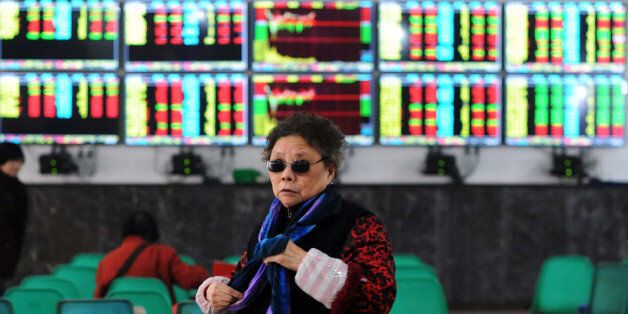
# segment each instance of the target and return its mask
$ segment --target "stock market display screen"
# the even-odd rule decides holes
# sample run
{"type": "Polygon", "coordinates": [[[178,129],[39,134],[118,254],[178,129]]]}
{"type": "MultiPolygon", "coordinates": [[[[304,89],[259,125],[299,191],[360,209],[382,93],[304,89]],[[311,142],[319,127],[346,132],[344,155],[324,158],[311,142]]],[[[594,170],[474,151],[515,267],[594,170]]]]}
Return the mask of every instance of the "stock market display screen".
{"type": "Polygon", "coordinates": [[[112,70],[118,68],[118,29],[119,11],[117,0],[26,0],[22,1],[2,0],[0,4],[0,69],[11,70],[112,70]]]}
{"type": "Polygon", "coordinates": [[[531,76],[521,75],[509,75],[506,80],[505,115],[506,126],[505,131],[506,144],[520,146],[532,145],[545,146],[618,146],[623,144],[625,126],[627,85],[625,79],[620,75],[546,75],[536,74],[531,76]]]}
{"type": "Polygon", "coordinates": [[[368,145],[373,144],[373,124],[371,90],[371,76],[363,74],[357,75],[267,75],[253,75],[253,90],[252,122],[253,138],[253,145],[264,145],[267,135],[277,122],[297,112],[306,112],[319,115],[332,120],[346,136],[347,143],[354,145],[368,145]]]}
{"type": "Polygon", "coordinates": [[[373,71],[372,23],[371,25],[372,1],[280,1],[254,1],[254,29],[252,49],[254,71],[373,71]]]}
{"type": "Polygon", "coordinates": [[[130,71],[237,71],[246,70],[246,24],[246,0],[211,1],[207,0],[171,0],[167,1],[157,0],[147,1],[127,0],[124,5],[125,11],[124,44],[125,70],[130,71]]]}
{"type": "Polygon", "coordinates": [[[505,11],[506,44],[505,49],[507,71],[523,73],[528,72],[607,72],[623,73],[625,69],[626,59],[626,5],[621,2],[595,1],[574,2],[536,2],[506,2],[505,11]]]}
{"type": "Polygon", "coordinates": [[[398,1],[382,0],[379,5],[379,67],[381,71],[395,72],[404,71],[422,72],[443,71],[484,71],[495,72],[500,70],[500,35],[501,5],[495,1],[398,1]]]}
{"type": "Polygon", "coordinates": [[[241,74],[156,74],[128,74],[125,79],[125,114],[126,143],[130,145],[241,145],[247,143],[246,77],[241,74]]]}
{"type": "Polygon", "coordinates": [[[380,107],[380,143],[384,145],[500,145],[500,134],[501,105],[500,100],[501,81],[499,75],[487,74],[456,75],[442,74],[385,74],[380,77],[379,99],[380,107]]]}
{"type": "Polygon", "coordinates": [[[54,73],[2,72],[0,76],[0,141],[10,141],[28,144],[117,144],[119,140],[120,112],[119,97],[119,80],[115,74],[80,73],[58,72],[54,73]]]}

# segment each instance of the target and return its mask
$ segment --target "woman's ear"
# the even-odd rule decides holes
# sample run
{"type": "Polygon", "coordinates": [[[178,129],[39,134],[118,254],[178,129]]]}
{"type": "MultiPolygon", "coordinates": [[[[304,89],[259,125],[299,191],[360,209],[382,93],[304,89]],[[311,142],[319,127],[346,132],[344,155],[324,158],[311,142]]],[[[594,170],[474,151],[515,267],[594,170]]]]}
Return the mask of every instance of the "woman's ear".
{"type": "Polygon", "coordinates": [[[336,172],[336,168],[334,167],[330,167],[326,169],[328,173],[328,178],[330,178],[330,182],[331,180],[332,182],[335,177],[336,172]]]}

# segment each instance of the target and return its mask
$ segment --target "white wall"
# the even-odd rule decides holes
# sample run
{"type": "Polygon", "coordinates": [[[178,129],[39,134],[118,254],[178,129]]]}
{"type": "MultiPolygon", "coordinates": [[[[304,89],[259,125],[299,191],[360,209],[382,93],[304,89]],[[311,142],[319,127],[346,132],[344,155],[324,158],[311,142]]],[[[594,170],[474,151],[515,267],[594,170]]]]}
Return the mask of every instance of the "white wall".
{"type": "MultiPolygon", "coordinates": [[[[202,180],[197,177],[184,178],[168,174],[171,156],[179,151],[176,147],[132,147],[121,145],[117,146],[93,146],[96,166],[92,176],[84,165],[80,175],[59,176],[39,175],[39,155],[49,153],[50,146],[24,146],[27,161],[19,176],[27,184],[45,183],[136,184],[197,183],[202,180]]],[[[476,160],[475,169],[467,178],[466,183],[473,184],[556,184],[564,182],[548,174],[551,164],[551,148],[496,147],[492,148],[481,148],[477,157],[471,152],[466,156],[463,148],[445,148],[445,153],[457,155],[460,171],[464,174],[469,172],[476,160]]],[[[355,184],[442,184],[450,182],[448,178],[421,175],[427,148],[421,147],[391,147],[375,146],[355,148],[347,152],[341,178],[341,182],[355,184]]],[[[232,168],[255,168],[267,177],[260,155],[262,148],[247,146],[234,148],[233,157],[219,148],[210,147],[196,148],[195,152],[200,155],[209,166],[209,175],[219,177],[224,184],[233,182],[231,172],[232,168]]],[[[586,150],[585,160],[590,166],[590,174],[603,180],[622,182],[628,182],[628,147],[620,148],[598,148],[586,150]]],[[[76,159],[80,147],[70,147],[69,151],[76,159]]]]}

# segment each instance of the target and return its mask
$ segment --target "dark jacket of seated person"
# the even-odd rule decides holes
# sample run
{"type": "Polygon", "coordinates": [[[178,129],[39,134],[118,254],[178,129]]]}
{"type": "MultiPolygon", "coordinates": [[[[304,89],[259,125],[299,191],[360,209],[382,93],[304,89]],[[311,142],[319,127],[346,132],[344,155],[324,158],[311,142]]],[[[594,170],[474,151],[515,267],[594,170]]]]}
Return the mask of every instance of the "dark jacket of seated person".
{"type": "Polygon", "coordinates": [[[196,265],[192,266],[182,262],[174,248],[164,244],[155,243],[159,237],[157,225],[154,218],[146,212],[134,212],[127,219],[123,227],[123,240],[120,246],[108,253],[99,264],[96,276],[96,289],[93,295],[97,298],[106,296],[106,290],[122,266],[136,249],[146,242],[150,243],[136,258],[124,276],[131,277],[150,277],[157,278],[164,282],[168,289],[173,303],[176,302],[172,287],[175,283],[185,289],[197,288],[208,276],[208,271],[203,267],[196,265]]]}

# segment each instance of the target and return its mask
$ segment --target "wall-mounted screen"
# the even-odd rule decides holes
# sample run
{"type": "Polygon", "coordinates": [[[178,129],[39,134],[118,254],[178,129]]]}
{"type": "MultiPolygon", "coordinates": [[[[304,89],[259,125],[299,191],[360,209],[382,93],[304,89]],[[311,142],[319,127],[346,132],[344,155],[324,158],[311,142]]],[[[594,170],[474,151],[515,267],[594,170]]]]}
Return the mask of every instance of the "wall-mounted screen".
{"type": "Polygon", "coordinates": [[[385,74],[380,77],[379,99],[380,109],[380,143],[384,145],[500,145],[500,117],[501,109],[500,96],[501,83],[499,75],[489,74],[485,75],[479,74],[466,75],[462,74],[451,75],[447,74],[385,74]]]}
{"type": "Polygon", "coordinates": [[[537,74],[532,76],[518,75],[509,75],[506,80],[505,114],[506,122],[505,132],[506,144],[520,146],[532,145],[551,146],[619,146],[623,144],[626,112],[626,96],[628,92],[628,86],[622,75],[545,75],[537,74]]]}
{"type": "Polygon", "coordinates": [[[120,112],[119,97],[119,78],[113,74],[83,73],[71,73],[61,72],[51,73],[5,72],[0,74],[0,141],[11,141],[30,144],[117,144],[119,140],[120,112]]]}
{"type": "Polygon", "coordinates": [[[128,74],[125,79],[125,125],[126,133],[125,142],[130,145],[242,145],[247,143],[247,134],[246,77],[241,74],[177,74],[155,73],[153,74],[128,74]]]}
{"type": "Polygon", "coordinates": [[[505,42],[506,70],[510,72],[612,72],[621,73],[625,71],[626,57],[626,5],[618,1],[610,1],[520,2],[513,1],[505,3],[505,42]]]}
{"type": "Polygon", "coordinates": [[[363,74],[357,75],[269,75],[253,75],[253,98],[252,115],[253,145],[264,145],[267,135],[277,122],[297,112],[306,112],[316,114],[332,120],[346,136],[347,142],[352,145],[368,145],[373,144],[373,123],[371,91],[371,76],[363,74]]]}
{"type": "Polygon", "coordinates": [[[11,70],[110,70],[118,68],[118,36],[119,6],[116,0],[27,0],[23,1],[3,0],[0,3],[0,69],[11,70]]]}
{"type": "Polygon", "coordinates": [[[157,0],[148,1],[126,0],[124,6],[124,16],[125,32],[124,43],[125,67],[127,71],[240,71],[246,69],[246,28],[246,0],[171,0],[167,1],[157,0]]]}
{"type": "Polygon", "coordinates": [[[500,61],[501,5],[496,1],[398,1],[382,0],[379,5],[379,67],[381,71],[395,72],[404,71],[421,72],[444,71],[484,71],[495,72],[500,70],[500,61]]]}
{"type": "Polygon", "coordinates": [[[290,1],[280,0],[278,1],[255,1],[253,17],[254,21],[253,48],[253,69],[257,71],[310,71],[341,72],[369,71],[373,70],[372,11],[373,1],[290,1]]]}

